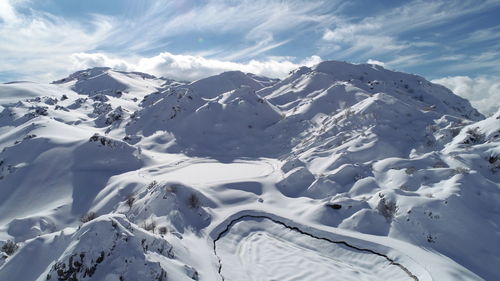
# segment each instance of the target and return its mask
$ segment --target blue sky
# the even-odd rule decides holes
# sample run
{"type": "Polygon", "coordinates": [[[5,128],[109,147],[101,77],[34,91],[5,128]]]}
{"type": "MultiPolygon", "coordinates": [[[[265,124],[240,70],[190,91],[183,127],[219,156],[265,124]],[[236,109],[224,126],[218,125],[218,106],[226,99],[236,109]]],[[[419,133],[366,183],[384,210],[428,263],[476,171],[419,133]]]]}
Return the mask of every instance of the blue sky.
{"type": "Polygon", "coordinates": [[[381,63],[387,68],[418,74],[446,85],[459,94],[468,98],[485,113],[499,106],[500,86],[500,0],[373,1],[369,0],[347,1],[325,0],[319,1],[202,0],[198,1],[180,0],[84,0],[0,0],[0,82],[15,80],[30,80],[46,82],[63,77],[76,70],[96,66],[109,66],[117,69],[141,71],[177,79],[191,80],[234,69],[280,78],[299,65],[311,65],[322,60],[342,60],[357,63],[381,63]]]}

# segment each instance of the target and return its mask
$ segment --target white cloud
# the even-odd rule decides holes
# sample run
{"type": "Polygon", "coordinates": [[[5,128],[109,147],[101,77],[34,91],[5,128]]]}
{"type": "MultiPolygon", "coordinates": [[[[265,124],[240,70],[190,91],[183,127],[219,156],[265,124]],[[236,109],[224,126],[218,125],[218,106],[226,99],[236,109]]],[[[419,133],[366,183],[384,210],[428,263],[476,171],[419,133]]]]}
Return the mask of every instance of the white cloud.
{"type": "Polygon", "coordinates": [[[304,60],[300,62],[300,65],[302,65],[310,67],[320,63],[322,60],[320,56],[314,55],[309,57],[308,57],[304,59],[304,60]]]}
{"type": "Polygon", "coordinates": [[[367,63],[370,64],[378,65],[384,67],[386,67],[386,64],[383,62],[376,60],[372,59],[368,59],[367,63]]]}
{"type": "Polygon", "coordinates": [[[10,0],[0,0],[0,20],[4,22],[11,22],[16,21],[17,18],[16,15],[15,11],[9,1],[10,0]]]}
{"type": "Polygon", "coordinates": [[[445,86],[452,90],[456,94],[468,99],[474,107],[478,109],[482,113],[486,115],[495,113],[500,107],[500,78],[491,76],[481,76],[474,78],[466,76],[453,76],[432,80],[433,83],[437,83],[445,86]]]}
{"type": "Polygon", "coordinates": [[[225,71],[238,70],[264,76],[280,78],[285,77],[290,71],[303,65],[310,66],[321,62],[320,56],[311,56],[297,63],[292,62],[289,58],[279,58],[275,57],[264,60],[251,60],[245,63],[241,63],[229,61],[205,58],[201,56],[185,55],[178,55],[167,52],[163,52],[158,55],[152,57],[142,58],[133,58],[128,60],[121,58],[116,58],[106,54],[100,53],[80,53],[72,55],[75,69],[79,69],[100,66],[108,66],[120,70],[144,72],[179,80],[187,80],[191,81],[217,74],[225,71]]]}
{"type": "Polygon", "coordinates": [[[113,58],[108,55],[100,53],[91,53],[93,54],[85,53],[76,53],[71,55],[71,59],[73,63],[72,70],[78,70],[96,67],[108,67],[112,68],[116,70],[125,71],[133,71],[135,67],[134,65],[122,59],[113,58]]]}

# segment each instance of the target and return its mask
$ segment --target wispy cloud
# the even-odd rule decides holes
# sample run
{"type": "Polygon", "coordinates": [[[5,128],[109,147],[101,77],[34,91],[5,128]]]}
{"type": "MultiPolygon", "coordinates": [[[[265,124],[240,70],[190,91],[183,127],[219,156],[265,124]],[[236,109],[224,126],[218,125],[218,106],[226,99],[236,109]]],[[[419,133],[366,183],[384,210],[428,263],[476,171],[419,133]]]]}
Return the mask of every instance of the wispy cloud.
{"type": "Polygon", "coordinates": [[[106,39],[113,25],[109,19],[101,16],[93,16],[84,24],[68,21],[50,14],[34,11],[29,14],[21,14],[17,12],[15,4],[21,5],[25,2],[0,0],[0,16],[3,22],[0,22],[0,68],[4,71],[19,72],[17,73],[29,72],[32,77],[43,79],[65,68],[72,53],[95,49],[102,40],[106,39]]]}
{"type": "Polygon", "coordinates": [[[498,26],[492,27],[484,29],[474,31],[468,34],[466,38],[460,41],[460,43],[474,43],[493,40],[500,39],[500,25],[498,26]]]}
{"type": "Polygon", "coordinates": [[[500,51],[486,51],[478,54],[465,56],[465,55],[457,56],[461,59],[450,60],[448,64],[439,67],[443,72],[454,73],[458,72],[471,71],[485,70],[489,73],[500,73],[500,51]]]}
{"type": "MultiPolygon", "coordinates": [[[[403,5],[381,11],[371,16],[362,18],[337,17],[333,25],[325,29],[322,37],[324,41],[320,54],[327,56],[332,55],[342,59],[356,56],[361,60],[376,56],[385,55],[387,60],[394,66],[401,67],[423,63],[417,59],[425,48],[442,48],[447,45],[440,40],[443,35],[436,35],[435,29],[460,17],[466,15],[470,16],[487,10],[492,7],[500,5],[500,1],[495,0],[475,1],[470,0],[462,1],[443,0],[435,1],[417,1],[408,1],[403,5]],[[412,37],[411,33],[418,32],[425,34],[429,29],[433,30],[425,37],[412,37]]],[[[498,27],[474,32],[469,36],[468,40],[486,40],[498,38],[498,27]]],[[[455,50],[457,46],[448,46],[455,50]]]]}
{"type": "Polygon", "coordinates": [[[229,1],[215,0],[199,2],[195,5],[179,7],[178,1],[165,1],[157,0],[150,8],[145,10],[139,17],[122,21],[122,26],[113,31],[114,44],[126,46],[128,50],[141,51],[154,48],[162,42],[173,40],[184,34],[227,34],[226,39],[237,33],[237,40],[223,51],[232,54],[227,56],[228,59],[245,59],[253,57],[283,45],[293,40],[294,36],[323,24],[330,19],[328,13],[335,5],[335,1],[306,1],[302,0],[288,1],[269,1],[257,0],[229,1]],[[295,34],[289,34],[286,39],[277,38],[276,34],[281,32],[294,30],[295,34]],[[138,38],[147,38],[147,40],[138,40],[138,38]]]}
{"type": "Polygon", "coordinates": [[[423,54],[410,54],[408,55],[402,55],[398,56],[394,59],[387,62],[387,64],[393,67],[400,67],[409,66],[425,62],[427,61],[423,59],[422,60],[423,54]]]}
{"type": "Polygon", "coordinates": [[[279,42],[274,42],[270,34],[269,37],[261,40],[262,41],[257,41],[255,45],[230,53],[221,57],[222,59],[229,60],[239,59],[257,56],[265,52],[276,48],[285,44],[291,40],[286,40],[279,42]]]}
{"type": "Polygon", "coordinates": [[[462,60],[466,58],[466,56],[461,54],[456,54],[458,55],[447,55],[436,58],[441,61],[458,61],[462,60]]]}

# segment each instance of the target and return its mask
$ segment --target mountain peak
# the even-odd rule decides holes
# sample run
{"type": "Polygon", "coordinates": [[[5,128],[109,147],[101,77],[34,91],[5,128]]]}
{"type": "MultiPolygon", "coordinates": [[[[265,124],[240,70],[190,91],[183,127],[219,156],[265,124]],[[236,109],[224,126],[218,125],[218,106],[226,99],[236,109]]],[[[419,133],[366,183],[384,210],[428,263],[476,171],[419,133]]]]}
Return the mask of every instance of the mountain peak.
{"type": "Polygon", "coordinates": [[[250,87],[256,91],[276,82],[276,80],[258,76],[253,74],[246,74],[240,71],[228,71],[217,75],[195,81],[186,86],[191,89],[191,90],[207,98],[213,98],[222,93],[233,90],[245,85],[250,87]]]}

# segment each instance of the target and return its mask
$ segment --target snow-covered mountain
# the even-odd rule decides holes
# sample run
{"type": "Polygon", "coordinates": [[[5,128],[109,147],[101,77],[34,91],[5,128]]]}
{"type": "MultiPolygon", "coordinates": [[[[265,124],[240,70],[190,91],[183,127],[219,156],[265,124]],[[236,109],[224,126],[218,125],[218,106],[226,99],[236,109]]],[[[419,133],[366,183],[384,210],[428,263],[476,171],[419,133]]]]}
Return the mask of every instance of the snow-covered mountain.
{"type": "Polygon", "coordinates": [[[377,65],[357,65],[327,60],[311,68],[301,67],[282,80],[231,71],[189,83],[138,73],[119,72],[108,68],[97,68],[80,71],[49,85],[17,81],[0,86],[0,280],[397,280],[499,280],[500,240],[500,111],[486,119],[465,100],[443,87],[418,76],[387,70],[377,65]]]}

